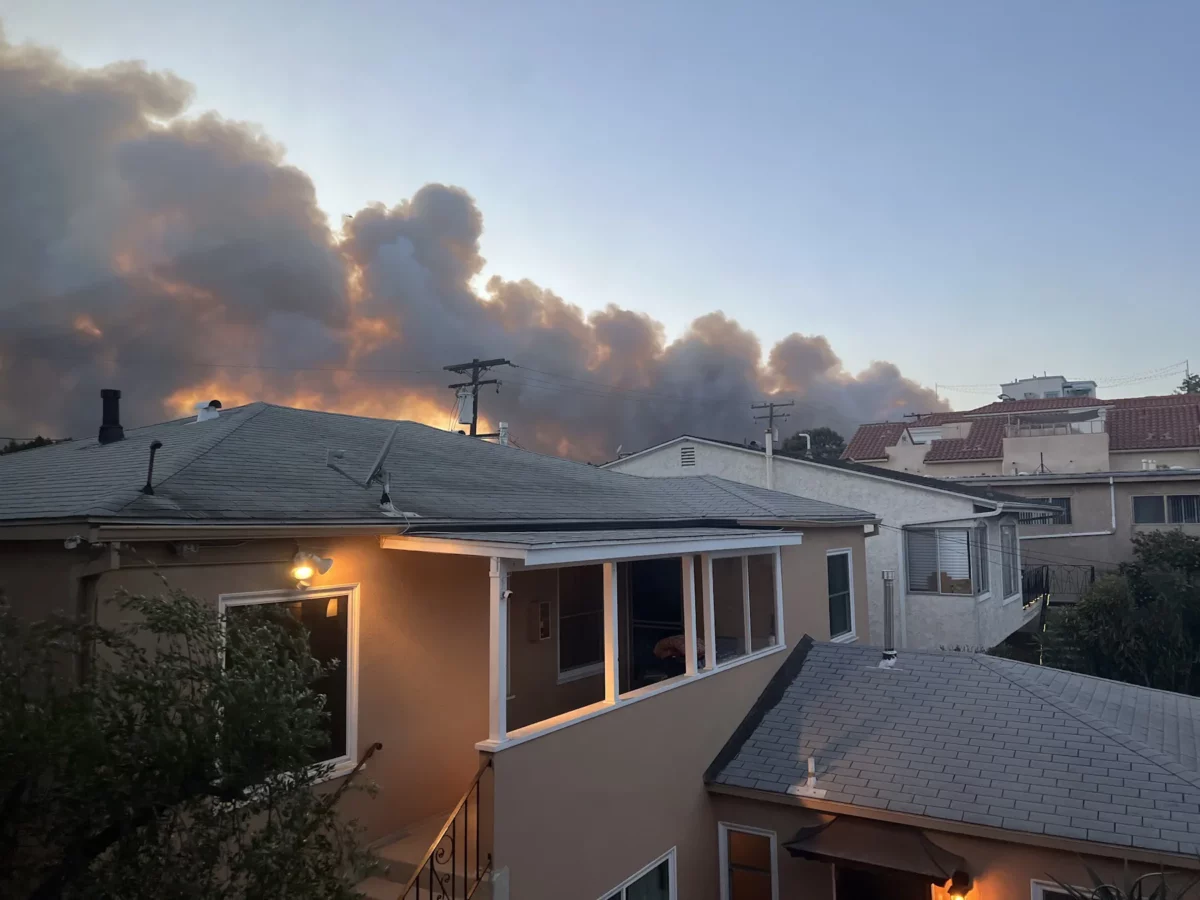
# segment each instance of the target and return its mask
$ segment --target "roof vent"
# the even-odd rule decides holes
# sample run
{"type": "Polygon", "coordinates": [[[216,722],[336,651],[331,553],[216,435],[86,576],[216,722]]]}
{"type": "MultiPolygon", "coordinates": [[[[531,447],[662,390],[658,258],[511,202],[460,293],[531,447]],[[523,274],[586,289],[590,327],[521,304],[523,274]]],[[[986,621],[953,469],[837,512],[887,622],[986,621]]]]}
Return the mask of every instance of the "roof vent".
{"type": "Polygon", "coordinates": [[[205,402],[203,401],[195,404],[193,408],[197,411],[196,422],[201,422],[218,418],[222,407],[221,401],[215,399],[205,402]]]}
{"type": "Polygon", "coordinates": [[[695,466],[696,462],[696,451],[694,446],[684,446],[680,448],[680,465],[686,467],[695,466]]]}
{"type": "Polygon", "coordinates": [[[98,442],[103,445],[124,439],[123,427],[120,423],[119,406],[122,391],[115,389],[102,389],[100,393],[102,400],[102,422],[98,434],[98,442]]]}

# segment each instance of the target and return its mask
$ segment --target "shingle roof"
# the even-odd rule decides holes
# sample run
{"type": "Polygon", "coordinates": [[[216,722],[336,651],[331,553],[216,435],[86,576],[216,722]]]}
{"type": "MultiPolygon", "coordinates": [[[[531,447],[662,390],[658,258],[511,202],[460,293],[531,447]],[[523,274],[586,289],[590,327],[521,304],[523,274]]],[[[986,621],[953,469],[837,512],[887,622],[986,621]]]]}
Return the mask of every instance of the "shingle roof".
{"type": "Polygon", "coordinates": [[[843,460],[870,460],[887,458],[886,447],[895,446],[908,426],[904,423],[885,422],[862,425],[857,430],[842,455],[843,460]]]}
{"type": "Polygon", "coordinates": [[[224,411],[218,419],[200,423],[187,419],[127,431],[125,440],[101,446],[92,438],[0,456],[0,520],[82,517],[116,517],[146,521],[380,522],[378,486],[364,491],[326,465],[327,449],[346,450],[343,467],[364,476],[393,426],[399,429],[387,461],[394,507],[433,521],[572,522],[706,521],[802,515],[807,520],[871,520],[872,514],[771,492],[746,496],[739,485],[723,485],[720,479],[649,479],[613,472],[559,458],[498,445],[414,423],[340,415],[257,403],[224,411]],[[141,494],[152,439],[163,442],[156,458],[153,496],[141,494]]]}
{"type": "Polygon", "coordinates": [[[1200,777],[1196,757],[1198,700],[975,654],[901,651],[895,670],[878,669],[878,649],[812,642],[805,638],[763,698],[708,771],[710,782],[785,794],[806,782],[808,757],[815,759],[817,785],[827,801],[1098,843],[1190,855],[1200,852],[1200,777]]]}

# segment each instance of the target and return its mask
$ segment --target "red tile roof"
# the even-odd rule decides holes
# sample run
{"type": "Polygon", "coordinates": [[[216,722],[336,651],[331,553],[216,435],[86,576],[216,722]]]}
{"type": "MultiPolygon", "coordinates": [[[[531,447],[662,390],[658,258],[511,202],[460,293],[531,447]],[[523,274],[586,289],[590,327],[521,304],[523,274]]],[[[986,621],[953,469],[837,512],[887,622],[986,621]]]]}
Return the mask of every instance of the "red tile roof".
{"type": "Polygon", "coordinates": [[[878,460],[887,458],[886,448],[896,444],[907,427],[907,423],[885,422],[863,425],[858,428],[842,455],[841,459],[862,460],[878,460]]]}
{"type": "Polygon", "coordinates": [[[1163,449],[1200,446],[1200,393],[1112,399],[1074,397],[995,402],[969,411],[932,413],[911,423],[887,422],[860,426],[841,458],[856,460],[882,459],[887,457],[886,449],[896,444],[906,427],[944,424],[956,421],[973,422],[968,438],[933,440],[925,458],[926,462],[1000,458],[1003,451],[1003,424],[1008,414],[1094,407],[1108,407],[1107,426],[1112,451],[1163,449]]]}
{"type": "Polygon", "coordinates": [[[1194,404],[1159,405],[1140,408],[1115,408],[1108,413],[1107,424],[1111,451],[1192,447],[1200,446],[1200,405],[1194,404]]]}
{"type": "Polygon", "coordinates": [[[927,463],[963,460],[1002,458],[1003,454],[1003,441],[1005,430],[1005,420],[996,417],[973,421],[966,438],[941,439],[932,441],[925,457],[927,463]]]}

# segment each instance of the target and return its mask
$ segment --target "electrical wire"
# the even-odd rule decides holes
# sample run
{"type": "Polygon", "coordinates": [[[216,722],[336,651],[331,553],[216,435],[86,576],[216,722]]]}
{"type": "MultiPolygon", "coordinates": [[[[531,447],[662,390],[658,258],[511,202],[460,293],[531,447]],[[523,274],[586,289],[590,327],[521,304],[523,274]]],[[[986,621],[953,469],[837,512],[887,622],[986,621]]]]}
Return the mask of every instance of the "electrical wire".
{"type": "MultiPolygon", "coordinates": [[[[1018,547],[1017,558],[1030,558],[1046,562],[1064,563],[1070,560],[1115,571],[1119,565],[1111,561],[1060,553],[1056,553],[1018,547]]],[[[1002,546],[986,541],[976,541],[977,545],[997,552],[1003,556],[1012,556],[1012,552],[1002,546]]],[[[917,528],[912,527],[903,527],[880,523],[880,527],[909,534],[917,528]]],[[[968,530],[973,526],[947,526],[940,528],[932,524],[927,530],[968,530]]],[[[964,539],[956,538],[945,538],[946,541],[969,547],[972,542],[969,537],[964,539]]],[[[1027,536],[1029,540],[1036,536],[1027,536]]]]}

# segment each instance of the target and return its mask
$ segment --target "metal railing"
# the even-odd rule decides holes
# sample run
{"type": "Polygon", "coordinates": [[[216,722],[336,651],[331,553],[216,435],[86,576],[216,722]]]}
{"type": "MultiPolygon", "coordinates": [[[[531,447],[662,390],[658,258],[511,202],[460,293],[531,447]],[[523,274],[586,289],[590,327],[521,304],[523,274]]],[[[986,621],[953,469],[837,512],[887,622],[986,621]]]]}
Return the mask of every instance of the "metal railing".
{"type": "Polygon", "coordinates": [[[1041,423],[1019,422],[1010,423],[1005,426],[1005,437],[1013,438],[1018,437],[1032,437],[1085,434],[1097,434],[1105,432],[1105,420],[1097,418],[1067,423],[1041,423]]]}
{"type": "Polygon", "coordinates": [[[492,853],[483,853],[480,837],[481,801],[481,778],[493,764],[490,755],[480,767],[473,780],[424,855],[399,895],[400,900],[469,900],[492,870],[492,853]]]}

